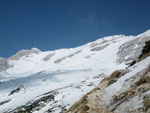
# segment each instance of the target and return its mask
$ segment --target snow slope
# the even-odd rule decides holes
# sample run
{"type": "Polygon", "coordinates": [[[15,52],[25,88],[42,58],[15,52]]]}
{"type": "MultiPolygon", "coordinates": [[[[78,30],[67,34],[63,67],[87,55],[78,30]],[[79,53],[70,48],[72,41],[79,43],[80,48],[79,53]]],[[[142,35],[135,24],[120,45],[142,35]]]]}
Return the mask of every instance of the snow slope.
{"type": "MultiPolygon", "coordinates": [[[[136,64],[132,67],[129,68],[131,71],[126,74],[118,79],[115,83],[106,88],[104,92],[102,97],[103,101],[105,101],[106,104],[109,105],[110,109],[114,109],[114,108],[115,104],[112,104],[114,99],[114,96],[118,96],[118,97],[125,92],[129,92],[129,89],[133,87],[137,81],[138,81],[145,76],[146,76],[145,72],[148,68],[149,70],[150,62],[150,57],[149,57],[147,58],[146,58],[142,61],[136,64]]],[[[135,97],[131,98],[131,101],[129,98],[127,101],[120,103],[120,105],[115,108],[116,110],[113,112],[117,113],[121,113],[119,112],[126,113],[127,113],[135,110],[142,107],[143,105],[143,99],[144,95],[150,95],[150,90],[147,90],[146,87],[147,87],[146,85],[144,86],[144,82],[143,84],[140,84],[142,86],[145,87],[145,91],[142,91],[142,87],[141,88],[142,93],[138,94],[138,91],[135,97]],[[133,104],[134,102],[134,106],[133,104]]],[[[136,87],[133,89],[136,90],[136,87]]],[[[126,98],[128,98],[127,95],[126,98]]],[[[148,84],[150,85],[149,82],[148,84]]],[[[149,72],[148,73],[149,75],[149,72]]]]}
{"type": "MultiPolygon", "coordinates": [[[[102,38],[79,47],[67,49],[63,49],[51,51],[42,52],[38,49],[34,48],[30,50],[24,50],[20,51],[8,59],[7,60],[11,66],[7,69],[1,72],[0,73],[0,113],[7,112],[20,112],[18,111],[24,112],[27,108],[31,112],[39,113],[50,112],[55,112],[55,113],[59,112],[63,109],[67,109],[83,96],[85,94],[95,87],[104,77],[110,74],[114,71],[118,69],[123,69],[128,67],[129,60],[125,60],[130,58],[132,55],[124,53],[123,58],[118,52],[120,51],[121,47],[130,42],[134,40],[138,40],[137,43],[141,39],[149,39],[150,31],[144,33],[137,36],[132,36],[116,35],[102,38]],[[50,96],[52,99],[46,100],[45,98],[50,96]],[[119,59],[123,60],[120,62],[117,60],[119,59]],[[37,106],[33,106],[34,103],[37,106]]],[[[142,42],[141,44],[137,45],[137,44],[130,50],[132,54],[132,52],[144,46],[142,42]]],[[[112,88],[106,90],[108,90],[117,91],[112,88]]],[[[141,50],[137,53],[140,54],[141,50]]]]}

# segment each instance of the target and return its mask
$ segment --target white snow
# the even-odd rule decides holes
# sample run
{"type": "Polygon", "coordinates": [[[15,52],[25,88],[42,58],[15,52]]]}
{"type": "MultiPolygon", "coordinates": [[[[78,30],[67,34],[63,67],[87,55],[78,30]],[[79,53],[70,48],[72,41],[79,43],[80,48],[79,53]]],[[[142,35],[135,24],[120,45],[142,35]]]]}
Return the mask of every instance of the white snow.
{"type": "Polygon", "coordinates": [[[136,65],[130,68],[131,71],[125,75],[121,77],[116,81],[118,82],[116,82],[107,88],[105,89],[105,93],[103,95],[102,99],[108,104],[111,102],[112,98],[114,95],[118,95],[130,88],[130,87],[138,78],[138,77],[133,81],[127,81],[127,79],[131,78],[133,76],[139,72],[140,72],[145,69],[150,65],[150,57],[147,58],[140,62],[136,64],[134,64],[136,65]]]}
{"type": "MultiPolygon", "coordinates": [[[[62,99],[64,104],[68,108],[81,98],[85,94],[95,87],[102,79],[92,79],[93,77],[103,73],[107,76],[117,69],[123,69],[127,67],[124,63],[120,64],[117,64],[117,57],[118,57],[117,53],[120,46],[126,42],[136,38],[137,37],[120,35],[115,35],[96,40],[96,41],[84,45],[79,47],[67,49],[63,49],[52,51],[41,52],[38,54],[33,54],[26,56],[21,57],[19,60],[10,60],[10,63],[15,65],[4,72],[0,72],[0,102],[11,99],[10,101],[0,106],[0,111],[1,113],[8,110],[14,109],[19,106],[23,105],[30,101],[35,100],[39,97],[38,96],[53,90],[57,90],[58,94],[55,96],[55,100],[58,101],[55,105],[53,102],[46,103],[48,104],[40,110],[34,113],[42,113],[54,106],[62,105],[62,99]],[[99,51],[91,51],[92,44],[98,44],[94,47],[98,47],[105,44],[110,44],[103,49],[99,51]],[[10,92],[20,86],[24,86],[20,91],[9,96],[10,92]],[[48,54],[55,54],[46,62],[41,59],[45,58],[48,54]],[[65,59],[58,63],[55,63],[55,61],[65,57],[65,59]],[[89,86],[90,82],[94,82],[94,86],[89,86]],[[90,58],[85,58],[86,56],[90,56],[90,58]],[[73,55],[70,58],[69,55],[73,55]]],[[[136,68],[125,78],[120,78],[117,83],[113,86],[106,89],[106,92],[112,91],[112,95],[116,93],[121,87],[123,81],[129,77],[134,73],[139,71],[145,67],[150,59],[150,57],[137,66],[136,64],[136,68]]],[[[56,113],[60,111],[60,108],[55,110],[56,113]]],[[[36,48],[32,48],[36,50],[36,48]]]]}

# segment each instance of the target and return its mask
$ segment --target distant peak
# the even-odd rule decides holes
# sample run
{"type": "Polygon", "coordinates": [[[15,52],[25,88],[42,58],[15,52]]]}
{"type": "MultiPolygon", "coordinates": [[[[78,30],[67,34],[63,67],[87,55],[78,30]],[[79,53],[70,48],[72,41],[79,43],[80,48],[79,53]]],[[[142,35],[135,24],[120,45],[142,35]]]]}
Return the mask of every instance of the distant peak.
{"type": "Polygon", "coordinates": [[[19,51],[14,55],[8,58],[11,60],[19,60],[21,57],[26,56],[27,56],[34,53],[35,54],[39,54],[41,51],[40,50],[36,48],[31,48],[33,49],[25,50],[21,50],[19,51]]]}
{"type": "Polygon", "coordinates": [[[30,49],[33,51],[36,51],[41,52],[39,49],[34,47],[35,48],[30,49]]]}

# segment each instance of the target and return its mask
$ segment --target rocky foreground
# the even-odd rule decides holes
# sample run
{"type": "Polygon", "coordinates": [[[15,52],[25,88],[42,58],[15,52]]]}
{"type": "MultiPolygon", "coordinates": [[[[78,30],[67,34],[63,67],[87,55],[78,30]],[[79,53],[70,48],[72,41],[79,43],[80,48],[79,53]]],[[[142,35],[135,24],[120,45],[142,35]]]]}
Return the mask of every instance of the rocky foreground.
{"type": "Polygon", "coordinates": [[[129,64],[133,66],[125,69],[123,69],[117,70],[110,75],[106,77],[100,82],[98,86],[84,96],[77,102],[72,106],[71,106],[67,112],[68,113],[150,113],[150,41],[146,41],[148,42],[145,42],[145,46],[143,47],[142,54],[140,54],[136,62],[135,60],[133,64],[129,64]],[[119,89],[116,93],[114,88],[119,89]],[[116,85],[120,85],[122,84],[121,88],[118,87],[121,87],[116,85]],[[135,73],[134,70],[139,70],[135,73]],[[141,67],[145,67],[143,69],[139,68],[141,67]],[[120,82],[122,83],[118,84],[116,84],[120,82]]]}

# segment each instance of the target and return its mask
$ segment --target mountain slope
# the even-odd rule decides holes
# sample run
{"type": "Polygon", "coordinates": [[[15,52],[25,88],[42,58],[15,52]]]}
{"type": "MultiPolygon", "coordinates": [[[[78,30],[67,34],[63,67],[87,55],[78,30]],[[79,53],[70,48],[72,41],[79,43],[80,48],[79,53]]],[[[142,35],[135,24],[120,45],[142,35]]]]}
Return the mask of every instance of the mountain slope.
{"type": "MultiPolygon", "coordinates": [[[[82,96],[97,86],[101,80],[109,75],[116,70],[121,69],[127,68],[137,62],[139,62],[139,66],[143,66],[143,63],[140,64],[140,60],[139,55],[143,54],[143,47],[145,46],[145,42],[150,40],[150,30],[144,33],[137,36],[130,36],[118,35],[106,37],[102,38],[79,47],[67,49],[61,49],[59,50],[42,52],[36,48],[29,50],[22,50],[17,53],[11,57],[7,59],[1,58],[0,63],[1,70],[0,75],[0,113],[9,112],[13,113],[19,112],[23,113],[28,112],[42,113],[47,112],[56,112],[65,111],[65,109],[69,109],[73,104],[82,98],[82,96]],[[3,64],[4,59],[8,66],[3,64]]],[[[111,99],[105,100],[106,99],[101,93],[101,102],[106,101],[106,104],[111,107],[109,104],[111,99]]],[[[105,95],[110,94],[106,92],[112,92],[116,90],[104,87],[105,95]]],[[[133,66],[130,70],[133,71],[137,68],[133,66]]],[[[149,57],[148,60],[142,62],[149,64],[149,57]]],[[[109,95],[107,96],[111,97],[114,95],[109,95]]],[[[143,69],[145,65],[144,66],[139,69],[143,69]]],[[[117,85],[112,88],[118,87],[117,85]]],[[[121,83],[125,83],[122,80],[121,83]]]]}
{"type": "Polygon", "coordinates": [[[117,70],[110,75],[103,79],[100,83],[95,89],[88,93],[80,100],[76,103],[69,109],[67,113],[80,113],[84,112],[91,113],[137,113],[149,113],[150,111],[150,62],[150,56],[142,61],[131,67],[128,69],[121,70],[117,70]]]}

